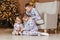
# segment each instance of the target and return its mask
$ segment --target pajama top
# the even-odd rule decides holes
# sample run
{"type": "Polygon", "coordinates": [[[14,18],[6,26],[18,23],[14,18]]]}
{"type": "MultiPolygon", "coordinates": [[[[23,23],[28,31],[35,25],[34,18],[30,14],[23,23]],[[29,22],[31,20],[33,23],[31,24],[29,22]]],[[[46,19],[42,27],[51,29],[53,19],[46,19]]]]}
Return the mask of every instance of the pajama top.
{"type": "Polygon", "coordinates": [[[35,23],[33,19],[31,18],[26,22],[24,24],[25,28],[22,29],[25,31],[38,31],[38,28],[35,23]]]}
{"type": "Polygon", "coordinates": [[[14,30],[18,30],[18,29],[20,26],[23,30],[23,24],[15,23],[14,26],[14,30]]]}
{"type": "Polygon", "coordinates": [[[37,8],[32,8],[32,10],[28,12],[26,10],[26,14],[29,15],[32,19],[36,20],[40,20],[41,18],[39,14],[36,9],[37,8]]]}

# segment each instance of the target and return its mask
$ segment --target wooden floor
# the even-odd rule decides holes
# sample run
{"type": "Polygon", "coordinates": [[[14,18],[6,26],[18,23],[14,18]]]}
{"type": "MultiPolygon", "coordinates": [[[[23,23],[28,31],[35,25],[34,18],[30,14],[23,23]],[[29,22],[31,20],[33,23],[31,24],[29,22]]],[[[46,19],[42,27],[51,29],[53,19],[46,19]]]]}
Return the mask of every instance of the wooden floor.
{"type": "MultiPolygon", "coordinates": [[[[9,33],[10,35],[13,30],[13,28],[0,28],[0,35],[3,34],[8,34],[9,33]]],[[[60,34],[60,31],[57,31],[57,33],[55,33],[55,30],[47,30],[47,33],[52,34],[60,34]]],[[[39,32],[44,32],[44,30],[40,29],[39,32]]]]}
{"type": "Polygon", "coordinates": [[[0,28],[0,40],[60,40],[60,34],[51,34],[48,36],[21,36],[17,35],[15,36],[11,35],[12,29],[8,28],[0,28]]]}

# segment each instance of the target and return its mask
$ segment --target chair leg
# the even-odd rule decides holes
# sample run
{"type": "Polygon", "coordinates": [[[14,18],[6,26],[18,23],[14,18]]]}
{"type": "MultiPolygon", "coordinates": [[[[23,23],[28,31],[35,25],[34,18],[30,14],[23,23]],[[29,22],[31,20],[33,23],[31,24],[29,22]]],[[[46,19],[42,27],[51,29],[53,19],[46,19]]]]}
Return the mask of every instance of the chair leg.
{"type": "Polygon", "coordinates": [[[47,33],[47,29],[44,29],[44,32],[47,33]]]}
{"type": "Polygon", "coordinates": [[[55,28],[55,34],[57,34],[57,30],[55,28]]]}
{"type": "Polygon", "coordinates": [[[57,29],[49,29],[55,33],[53,34],[57,34],[57,29]]]}

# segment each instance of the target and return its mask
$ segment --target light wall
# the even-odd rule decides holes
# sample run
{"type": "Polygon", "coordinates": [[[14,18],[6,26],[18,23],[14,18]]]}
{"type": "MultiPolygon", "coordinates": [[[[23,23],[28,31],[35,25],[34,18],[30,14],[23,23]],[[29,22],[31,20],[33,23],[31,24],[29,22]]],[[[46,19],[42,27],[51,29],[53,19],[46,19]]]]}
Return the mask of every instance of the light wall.
{"type": "Polygon", "coordinates": [[[58,1],[59,11],[59,16],[60,14],[60,1],[58,1]]]}
{"type": "Polygon", "coordinates": [[[36,0],[39,2],[51,2],[56,1],[60,1],[60,0],[36,0]]]}
{"type": "Polygon", "coordinates": [[[56,0],[54,0],[38,0],[38,2],[52,2],[56,0]]]}
{"type": "MultiPolygon", "coordinates": [[[[30,1],[32,0],[16,0],[18,4],[17,5],[20,13],[24,13],[24,9],[25,11],[24,6],[24,5],[30,1]]],[[[56,0],[35,0],[40,3],[47,2],[52,2],[56,0]]],[[[60,1],[60,0],[57,0],[59,1],[60,1]]]]}
{"type": "Polygon", "coordinates": [[[50,2],[40,3],[36,3],[37,10],[41,13],[47,13],[54,14],[58,12],[58,6],[57,8],[58,4],[57,6],[57,1],[53,1],[55,2],[50,2]],[[38,5],[39,5],[39,6],[38,7],[38,5]]]}

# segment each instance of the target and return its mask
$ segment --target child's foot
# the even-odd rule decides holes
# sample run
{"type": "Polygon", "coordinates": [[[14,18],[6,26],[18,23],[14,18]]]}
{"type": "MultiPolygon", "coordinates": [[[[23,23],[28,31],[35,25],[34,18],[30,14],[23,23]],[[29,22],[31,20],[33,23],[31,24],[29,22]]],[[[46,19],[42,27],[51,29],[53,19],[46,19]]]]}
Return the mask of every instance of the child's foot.
{"type": "Polygon", "coordinates": [[[38,36],[41,36],[40,32],[38,32],[38,36]]]}
{"type": "Polygon", "coordinates": [[[12,32],[12,35],[18,35],[18,32],[12,32]]]}
{"type": "Polygon", "coordinates": [[[38,36],[49,36],[49,34],[47,33],[38,32],[38,36]]]}
{"type": "Polygon", "coordinates": [[[20,33],[19,31],[19,35],[22,35],[21,31],[20,33]]]}
{"type": "Polygon", "coordinates": [[[49,36],[49,34],[47,33],[40,33],[40,35],[45,36],[49,36]]]}
{"type": "Polygon", "coordinates": [[[13,33],[12,31],[12,35],[15,35],[14,31],[13,33]]]}

